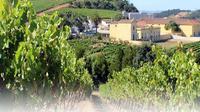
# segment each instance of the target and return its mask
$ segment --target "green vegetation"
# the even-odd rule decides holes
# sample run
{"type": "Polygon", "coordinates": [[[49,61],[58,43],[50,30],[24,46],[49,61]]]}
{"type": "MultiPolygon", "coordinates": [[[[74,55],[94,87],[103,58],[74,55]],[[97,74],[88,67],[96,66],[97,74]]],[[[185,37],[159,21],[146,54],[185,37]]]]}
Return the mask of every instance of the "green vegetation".
{"type": "Polygon", "coordinates": [[[65,96],[68,92],[80,90],[84,92],[90,92],[92,85],[92,81],[86,69],[84,69],[84,61],[81,59],[76,59],[76,57],[73,50],[68,43],[66,39],[69,35],[70,29],[69,27],[59,27],[62,20],[56,13],[50,16],[36,17],[33,8],[31,7],[31,3],[25,0],[26,1],[19,1],[16,6],[11,9],[10,13],[3,15],[5,17],[0,22],[0,75],[1,73],[0,82],[0,92],[8,90],[12,92],[17,97],[23,96],[23,98],[31,98],[36,100],[41,101],[46,98],[50,100],[53,98],[58,98],[57,100],[65,96]]]}
{"type": "Polygon", "coordinates": [[[91,39],[90,38],[86,39],[69,40],[70,45],[75,49],[75,50],[77,58],[84,58],[86,63],[86,67],[90,74],[92,75],[94,83],[97,86],[102,83],[106,83],[107,82],[107,78],[115,71],[117,72],[122,70],[123,68],[130,67],[134,67],[138,68],[144,63],[148,62],[152,63],[155,58],[155,56],[150,47],[148,46],[136,47],[138,46],[131,46],[124,43],[113,43],[107,42],[103,40],[91,39]]]}
{"type": "Polygon", "coordinates": [[[77,7],[78,8],[82,8],[97,9],[101,9],[116,10],[122,11],[133,12],[138,12],[137,8],[131,3],[128,2],[128,0],[77,0],[73,2],[73,6],[77,7]]]}
{"type": "MultiPolygon", "coordinates": [[[[189,52],[185,53],[181,51],[176,51],[176,53],[168,54],[163,50],[154,46],[153,45],[153,50],[156,54],[156,60],[152,63],[146,63],[140,68],[127,68],[122,70],[122,72],[114,72],[111,77],[105,85],[101,85],[100,88],[101,95],[107,98],[118,99],[116,100],[123,99],[132,99],[135,101],[146,103],[152,105],[164,106],[171,105],[175,106],[178,105],[191,105],[193,110],[198,103],[197,102],[200,96],[200,79],[199,81],[200,75],[200,66],[195,62],[195,58],[189,52]]],[[[184,110],[184,108],[179,107],[182,109],[181,112],[186,112],[189,110],[184,110]]]]}
{"type": "Polygon", "coordinates": [[[188,51],[190,51],[194,53],[196,58],[196,62],[200,64],[200,42],[194,42],[196,43],[187,44],[183,46],[183,50],[187,52],[188,51]]]}
{"type": "Polygon", "coordinates": [[[72,12],[78,14],[76,15],[87,16],[91,17],[96,14],[97,14],[102,18],[112,18],[121,13],[119,11],[115,11],[100,9],[93,9],[79,8],[66,8],[68,9],[58,10],[58,13],[62,14],[68,12],[72,12]]]}
{"type": "Polygon", "coordinates": [[[165,29],[168,30],[170,30],[175,33],[177,32],[181,32],[181,30],[179,26],[180,26],[180,25],[173,21],[170,21],[169,23],[165,25],[165,29]]]}
{"type": "Polygon", "coordinates": [[[32,3],[34,8],[37,12],[40,11],[44,10],[57,5],[65,3],[69,3],[75,0],[30,0],[32,3]]]}
{"type": "MultiPolygon", "coordinates": [[[[9,11],[1,10],[3,12],[0,19],[0,98],[4,97],[3,95],[10,95],[15,97],[12,102],[14,106],[19,102],[15,101],[19,98],[23,98],[23,102],[29,107],[26,100],[30,99],[36,102],[41,102],[45,99],[50,100],[44,103],[46,105],[53,105],[52,100],[59,104],[64,98],[67,93],[81,90],[80,91],[84,94],[90,94],[93,85],[99,88],[101,95],[106,98],[118,100],[131,100],[141,102],[150,105],[157,105],[161,108],[166,105],[178,106],[183,110],[180,112],[187,112],[191,110],[185,110],[186,107],[193,108],[199,107],[200,91],[200,75],[199,54],[200,42],[186,45],[170,51],[165,50],[153,45],[135,46],[130,45],[130,43],[122,41],[110,41],[99,36],[91,38],[67,40],[70,34],[70,28],[62,23],[63,20],[57,14],[53,14],[40,17],[36,17],[35,12],[31,6],[31,3],[26,0],[21,0],[9,8],[9,11]],[[181,107],[183,103],[184,108],[181,107]]],[[[100,17],[111,17],[111,13],[103,15],[105,10],[96,10],[90,14],[85,12],[93,10],[95,9],[65,9],[67,10],[71,10],[81,15],[83,14],[92,16],[97,11],[100,17]]],[[[65,16],[72,18],[76,18],[78,17],[69,13],[65,16]]],[[[79,24],[79,22],[72,21],[68,25],[79,24]]],[[[80,22],[85,19],[79,18],[80,22]]],[[[95,20],[98,22],[99,17],[95,20]]]]}

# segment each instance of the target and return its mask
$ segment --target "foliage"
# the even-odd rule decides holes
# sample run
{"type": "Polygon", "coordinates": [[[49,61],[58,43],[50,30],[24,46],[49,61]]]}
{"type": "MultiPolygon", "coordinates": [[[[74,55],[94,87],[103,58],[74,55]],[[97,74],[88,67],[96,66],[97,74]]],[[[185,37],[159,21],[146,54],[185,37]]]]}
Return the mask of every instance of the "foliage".
{"type": "Polygon", "coordinates": [[[73,5],[78,8],[82,8],[97,9],[103,9],[114,10],[118,10],[122,11],[124,10],[128,12],[138,12],[137,8],[132,4],[128,4],[130,3],[126,0],[116,0],[118,1],[114,0],[87,0],[77,1],[77,0],[73,2],[73,5]]]}
{"type": "Polygon", "coordinates": [[[106,56],[102,54],[104,53],[95,53],[97,54],[93,54],[87,57],[86,60],[86,67],[91,75],[92,75],[93,79],[94,85],[99,85],[101,83],[106,83],[108,76],[109,72],[108,74],[107,62],[105,57],[106,56]]]}
{"type": "Polygon", "coordinates": [[[144,63],[148,62],[152,62],[155,58],[155,54],[154,54],[149,46],[141,46],[143,47],[132,46],[124,44],[115,44],[108,42],[104,42],[104,40],[93,39],[87,38],[89,39],[85,39],[69,40],[70,45],[74,48],[76,52],[76,56],[79,58],[84,58],[86,62],[86,67],[91,75],[92,75],[94,83],[98,85],[99,84],[107,82],[107,78],[115,71],[119,72],[120,71],[124,68],[128,67],[132,67],[134,66],[138,68],[144,63]],[[98,70],[99,71],[95,71],[93,70],[98,70]],[[138,62],[138,64],[135,63],[138,62]]]}
{"type": "Polygon", "coordinates": [[[67,9],[58,10],[58,13],[61,14],[69,12],[72,12],[79,16],[86,16],[91,17],[96,14],[97,14],[102,18],[112,18],[117,15],[121,13],[118,11],[114,11],[102,9],[93,9],[79,8],[65,8],[67,9]]]}
{"type": "Polygon", "coordinates": [[[153,64],[146,63],[142,67],[138,69],[134,68],[128,68],[124,69],[120,72],[116,72],[112,74],[112,78],[108,79],[108,83],[100,86],[100,90],[101,94],[105,97],[116,99],[130,99],[143,102],[163,105],[165,104],[169,105],[189,104],[193,104],[197,101],[200,96],[199,92],[200,90],[200,66],[195,62],[195,58],[189,53],[183,53],[182,51],[178,51],[171,56],[167,55],[162,49],[154,47],[153,49],[155,52],[157,57],[153,63],[153,64]]]}
{"type": "Polygon", "coordinates": [[[165,29],[168,30],[172,30],[172,32],[181,32],[181,30],[179,26],[181,25],[179,25],[175,22],[174,21],[170,21],[169,23],[165,25],[165,29]]]}
{"type": "Polygon", "coordinates": [[[92,22],[93,21],[96,28],[96,32],[97,34],[97,29],[98,25],[101,21],[102,18],[97,14],[94,14],[91,18],[92,22]]]}
{"type": "Polygon", "coordinates": [[[75,13],[71,12],[68,12],[64,13],[60,15],[63,19],[62,26],[66,26],[65,25],[72,27],[75,26],[79,28],[81,32],[85,29],[86,26],[84,26],[85,24],[83,23],[88,23],[87,17],[86,16],[76,15],[75,13]]]}
{"type": "Polygon", "coordinates": [[[141,47],[140,47],[137,51],[136,55],[133,60],[133,67],[137,68],[142,66],[143,64],[147,62],[152,63],[154,60],[156,56],[156,55],[152,50],[151,46],[149,45],[145,45],[141,47]]]}
{"type": "Polygon", "coordinates": [[[0,23],[0,68],[1,78],[3,81],[4,88],[11,90],[16,94],[21,94],[21,93],[30,97],[43,97],[48,96],[49,100],[52,96],[59,97],[65,96],[66,91],[87,90],[91,88],[92,81],[87,71],[83,68],[84,64],[83,60],[77,60],[73,51],[66,40],[69,34],[69,27],[59,27],[62,21],[56,13],[51,16],[44,16],[36,19],[36,15],[32,8],[31,3],[26,0],[23,0],[18,2],[15,8],[13,8],[11,12],[4,16],[6,17],[0,23]]]}
{"type": "Polygon", "coordinates": [[[117,21],[122,20],[120,19],[124,19],[123,18],[122,14],[119,14],[115,15],[112,19],[112,20],[117,21]]]}
{"type": "Polygon", "coordinates": [[[187,52],[189,51],[195,54],[196,60],[197,63],[200,64],[200,42],[195,42],[193,43],[187,44],[182,47],[184,48],[180,48],[184,51],[187,52]]]}
{"type": "Polygon", "coordinates": [[[45,10],[52,7],[56,6],[60,4],[66,3],[70,3],[74,1],[75,0],[30,0],[33,5],[33,7],[37,12],[45,10]]]}

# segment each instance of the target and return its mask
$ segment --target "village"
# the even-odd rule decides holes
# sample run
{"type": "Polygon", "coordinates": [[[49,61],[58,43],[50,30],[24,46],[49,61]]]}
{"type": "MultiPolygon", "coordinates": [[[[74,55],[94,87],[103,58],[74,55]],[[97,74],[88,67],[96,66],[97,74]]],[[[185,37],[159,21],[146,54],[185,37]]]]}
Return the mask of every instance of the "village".
{"type": "Polygon", "coordinates": [[[117,41],[126,41],[135,44],[141,44],[149,42],[159,43],[158,44],[162,43],[162,45],[175,44],[182,42],[185,43],[189,43],[193,42],[200,41],[200,21],[196,19],[186,19],[178,17],[174,18],[157,18],[153,17],[153,15],[145,13],[130,12],[130,13],[123,11],[122,14],[123,18],[118,20],[106,19],[102,19],[98,24],[97,30],[95,30],[95,26],[93,22],[90,20],[89,21],[86,32],[79,32],[77,27],[72,27],[72,34],[76,36],[79,35],[92,36],[96,34],[97,33],[104,37],[117,41]]]}
{"type": "MultiPolygon", "coordinates": [[[[115,39],[120,40],[133,42],[134,41],[142,41],[161,42],[166,41],[172,39],[177,39],[177,41],[182,41],[186,42],[195,41],[199,41],[200,39],[200,22],[199,20],[191,19],[185,19],[175,18],[171,19],[161,18],[148,18],[150,17],[142,18],[144,17],[141,13],[141,18],[134,18],[134,15],[132,18],[119,20],[120,21],[109,22],[103,21],[102,25],[100,29],[109,29],[109,33],[108,36],[115,39]],[[171,26],[176,28],[167,28],[167,26],[171,26]],[[103,24],[107,23],[107,25],[103,25],[103,24]]],[[[138,14],[134,14],[137,15],[138,17],[138,14]]]]}

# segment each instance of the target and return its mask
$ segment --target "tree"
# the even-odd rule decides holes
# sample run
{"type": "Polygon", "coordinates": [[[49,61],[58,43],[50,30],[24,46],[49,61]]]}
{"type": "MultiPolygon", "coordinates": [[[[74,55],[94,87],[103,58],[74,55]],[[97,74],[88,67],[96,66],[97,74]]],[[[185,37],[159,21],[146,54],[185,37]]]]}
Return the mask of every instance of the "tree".
{"type": "Polygon", "coordinates": [[[96,29],[96,33],[97,33],[97,29],[98,25],[101,21],[101,17],[96,13],[91,17],[91,19],[94,23],[96,29]]]}
{"type": "Polygon", "coordinates": [[[178,109],[182,109],[180,111],[187,112],[192,110],[184,110],[185,106],[189,109],[196,109],[195,106],[199,105],[198,102],[200,95],[199,91],[200,89],[200,67],[195,61],[195,59],[190,52],[185,53],[181,51],[177,51],[171,56],[166,54],[165,50],[158,48],[154,46],[152,49],[156,54],[156,58],[153,63],[149,63],[143,64],[143,66],[137,69],[135,68],[126,68],[119,72],[114,72],[109,79],[108,83],[100,86],[100,91],[101,95],[111,99],[120,100],[122,99],[127,100],[131,100],[140,102],[144,102],[144,107],[146,102],[147,106],[150,104],[157,106],[162,105],[162,108],[168,109],[172,106],[176,106],[179,105],[178,109]]]}
{"type": "Polygon", "coordinates": [[[108,78],[108,67],[107,62],[103,53],[99,52],[100,53],[96,53],[86,58],[86,69],[87,67],[90,74],[91,74],[93,79],[94,85],[98,87],[100,85],[98,84],[105,83],[106,83],[108,78]]]}
{"type": "Polygon", "coordinates": [[[165,25],[165,29],[168,30],[172,30],[172,32],[181,32],[181,30],[179,26],[181,25],[179,25],[175,22],[174,21],[170,21],[169,23],[165,25]]]}

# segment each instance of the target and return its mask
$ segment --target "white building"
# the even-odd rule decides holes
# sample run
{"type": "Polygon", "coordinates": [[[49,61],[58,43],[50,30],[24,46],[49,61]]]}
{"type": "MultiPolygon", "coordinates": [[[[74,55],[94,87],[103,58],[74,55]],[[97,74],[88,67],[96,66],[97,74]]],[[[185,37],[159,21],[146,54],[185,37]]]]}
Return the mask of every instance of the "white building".
{"type": "Polygon", "coordinates": [[[132,19],[137,20],[144,18],[153,18],[153,15],[152,14],[144,13],[132,12],[128,12],[122,11],[122,16],[125,18],[132,20],[132,19]]]}

